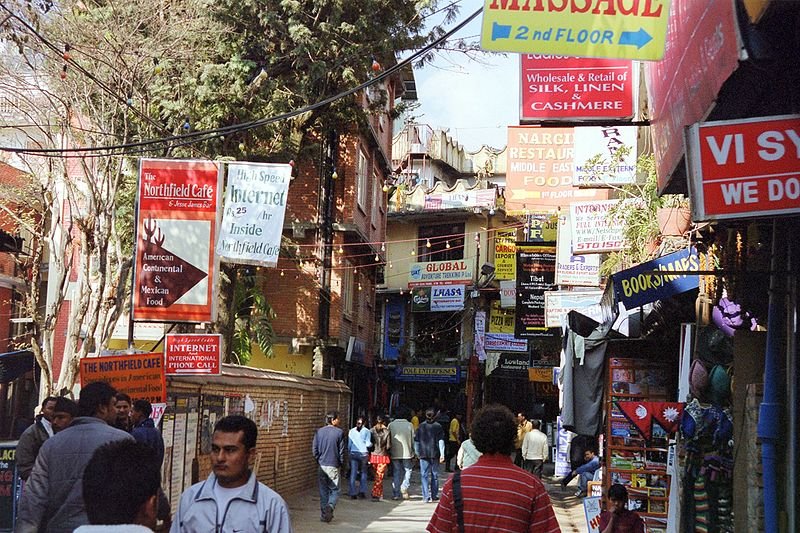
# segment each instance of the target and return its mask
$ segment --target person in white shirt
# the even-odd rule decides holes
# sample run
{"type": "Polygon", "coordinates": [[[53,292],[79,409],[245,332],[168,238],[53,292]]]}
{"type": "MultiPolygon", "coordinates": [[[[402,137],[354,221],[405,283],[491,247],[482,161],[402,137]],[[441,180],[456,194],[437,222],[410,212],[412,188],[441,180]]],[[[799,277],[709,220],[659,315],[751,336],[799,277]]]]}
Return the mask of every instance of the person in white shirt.
{"type": "Polygon", "coordinates": [[[532,420],[532,430],[525,434],[522,445],[523,467],[530,472],[540,478],[542,477],[543,466],[544,462],[549,456],[549,448],[546,435],[539,430],[540,422],[537,420],[532,420]]]}
{"type": "Polygon", "coordinates": [[[391,437],[391,452],[393,468],[393,480],[392,487],[394,500],[409,499],[409,488],[412,471],[412,458],[414,457],[413,438],[414,431],[412,423],[407,419],[410,413],[407,409],[401,409],[398,416],[388,426],[391,437]]]}

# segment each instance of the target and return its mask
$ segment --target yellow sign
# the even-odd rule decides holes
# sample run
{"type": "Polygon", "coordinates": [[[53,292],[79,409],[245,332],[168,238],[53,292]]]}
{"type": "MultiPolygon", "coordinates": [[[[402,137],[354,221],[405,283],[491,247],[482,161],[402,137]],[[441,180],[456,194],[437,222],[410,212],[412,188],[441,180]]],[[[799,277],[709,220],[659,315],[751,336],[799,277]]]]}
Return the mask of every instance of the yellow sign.
{"type": "Polygon", "coordinates": [[[500,280],[511,280],[516,279],[516,230],[498,230],[495,234],[495,279],[500,280]]]}
{"type": "Polygon", "coordinates": [[[548,383],[552,384],[553,378],[553,367],[529,367],[528,370],[529,382],[533,382],[548,383]]]}
{"type": "Polygon", "coordinates": [[[489,316],[489,333],[508,333],[513,334],[515,326],[515,310],[502,308],[499,300],[493,300],[491,304],[489,316]]]}
{"type": "MultiPolygon", "coordinates": [[[[481,39],[481,48],[494,51],[645,60],[660,60],[664,53],[670,0],[485,0],[481,39]]],[[[585,87],[584,91],[603,90],[602,86],[612,81],[600,79],[564,80],[560,79],[539,85],[541,91],[559,92],[562,81],[585,87]]]]}

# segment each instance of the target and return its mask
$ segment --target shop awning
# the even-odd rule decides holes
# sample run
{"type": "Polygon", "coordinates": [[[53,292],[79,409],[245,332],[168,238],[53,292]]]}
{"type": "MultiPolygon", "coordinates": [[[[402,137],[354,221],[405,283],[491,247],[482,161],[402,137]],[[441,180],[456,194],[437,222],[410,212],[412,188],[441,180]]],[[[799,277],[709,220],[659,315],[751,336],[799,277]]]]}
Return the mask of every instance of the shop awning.
{"type": "Polygon", "coordinates": [[[0,354],[0,383],[8,383],[18,378],[31,370],[39,367],[35,363],[33,352],[26,350],[8,352],[0,354]]]}

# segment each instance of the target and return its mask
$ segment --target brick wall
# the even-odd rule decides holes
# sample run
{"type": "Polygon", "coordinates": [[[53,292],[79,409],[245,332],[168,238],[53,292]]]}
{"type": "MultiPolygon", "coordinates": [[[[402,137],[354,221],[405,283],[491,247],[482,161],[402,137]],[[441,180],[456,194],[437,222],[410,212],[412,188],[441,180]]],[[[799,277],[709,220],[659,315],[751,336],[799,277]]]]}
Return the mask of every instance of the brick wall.
{"type": "MultiPolygon", "coordinates": [[[[294,375],[281,372],[259,370],[224,364],[222,376],[198,378],[191,377],[170,379],[168,383],[168,395],[183,393],[198,398],[199,407],[196,412],[200,422],[195,433],[187,434],[185,447],[190,458],[196,452],[196,463],[190,482],[195,482],[207,478],[211,471],[211,455],[201,453],[201,434],[203,430],[203,397],[209,395],[227,397],[231,406],[242,405],[241,399],[246,395],[254,402],[255,409],[249,416],[259,428],[256,459],[258,479],[285,497],[316,487],[316,464],[311,455],[311,445],[315,430],[323,425],[325,412],[337,410],[342,418],[341,428],[349,428],[350,391],[342,382],[294,375]]],[[[171,487],[169,479],[164,479],[165,490],[169,495],[171,487]]],[[[172,463],[172,457],[166,456],[165,463],[172,463]]],[[[177,506],[177,501],[172,501],[173,512],[177,506]]],[[[244,414],[231,411],[227,414],[244,414]]],[[[168,472],[171,464],[164,467],[168,472]]]]}

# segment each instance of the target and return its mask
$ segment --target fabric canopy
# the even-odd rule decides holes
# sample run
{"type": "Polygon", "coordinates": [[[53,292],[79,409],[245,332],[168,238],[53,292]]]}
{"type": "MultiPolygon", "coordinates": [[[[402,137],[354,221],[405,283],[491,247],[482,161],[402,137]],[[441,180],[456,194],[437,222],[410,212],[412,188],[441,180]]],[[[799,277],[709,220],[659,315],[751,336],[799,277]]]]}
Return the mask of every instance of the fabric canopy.
{"type": "Polygon", "coordinates": [[[20,377],[29,371],[34,370],[35,362],[33,352],[26,350],[17,351],[0,354],[0,383],[8,383],[20,377]]]}

